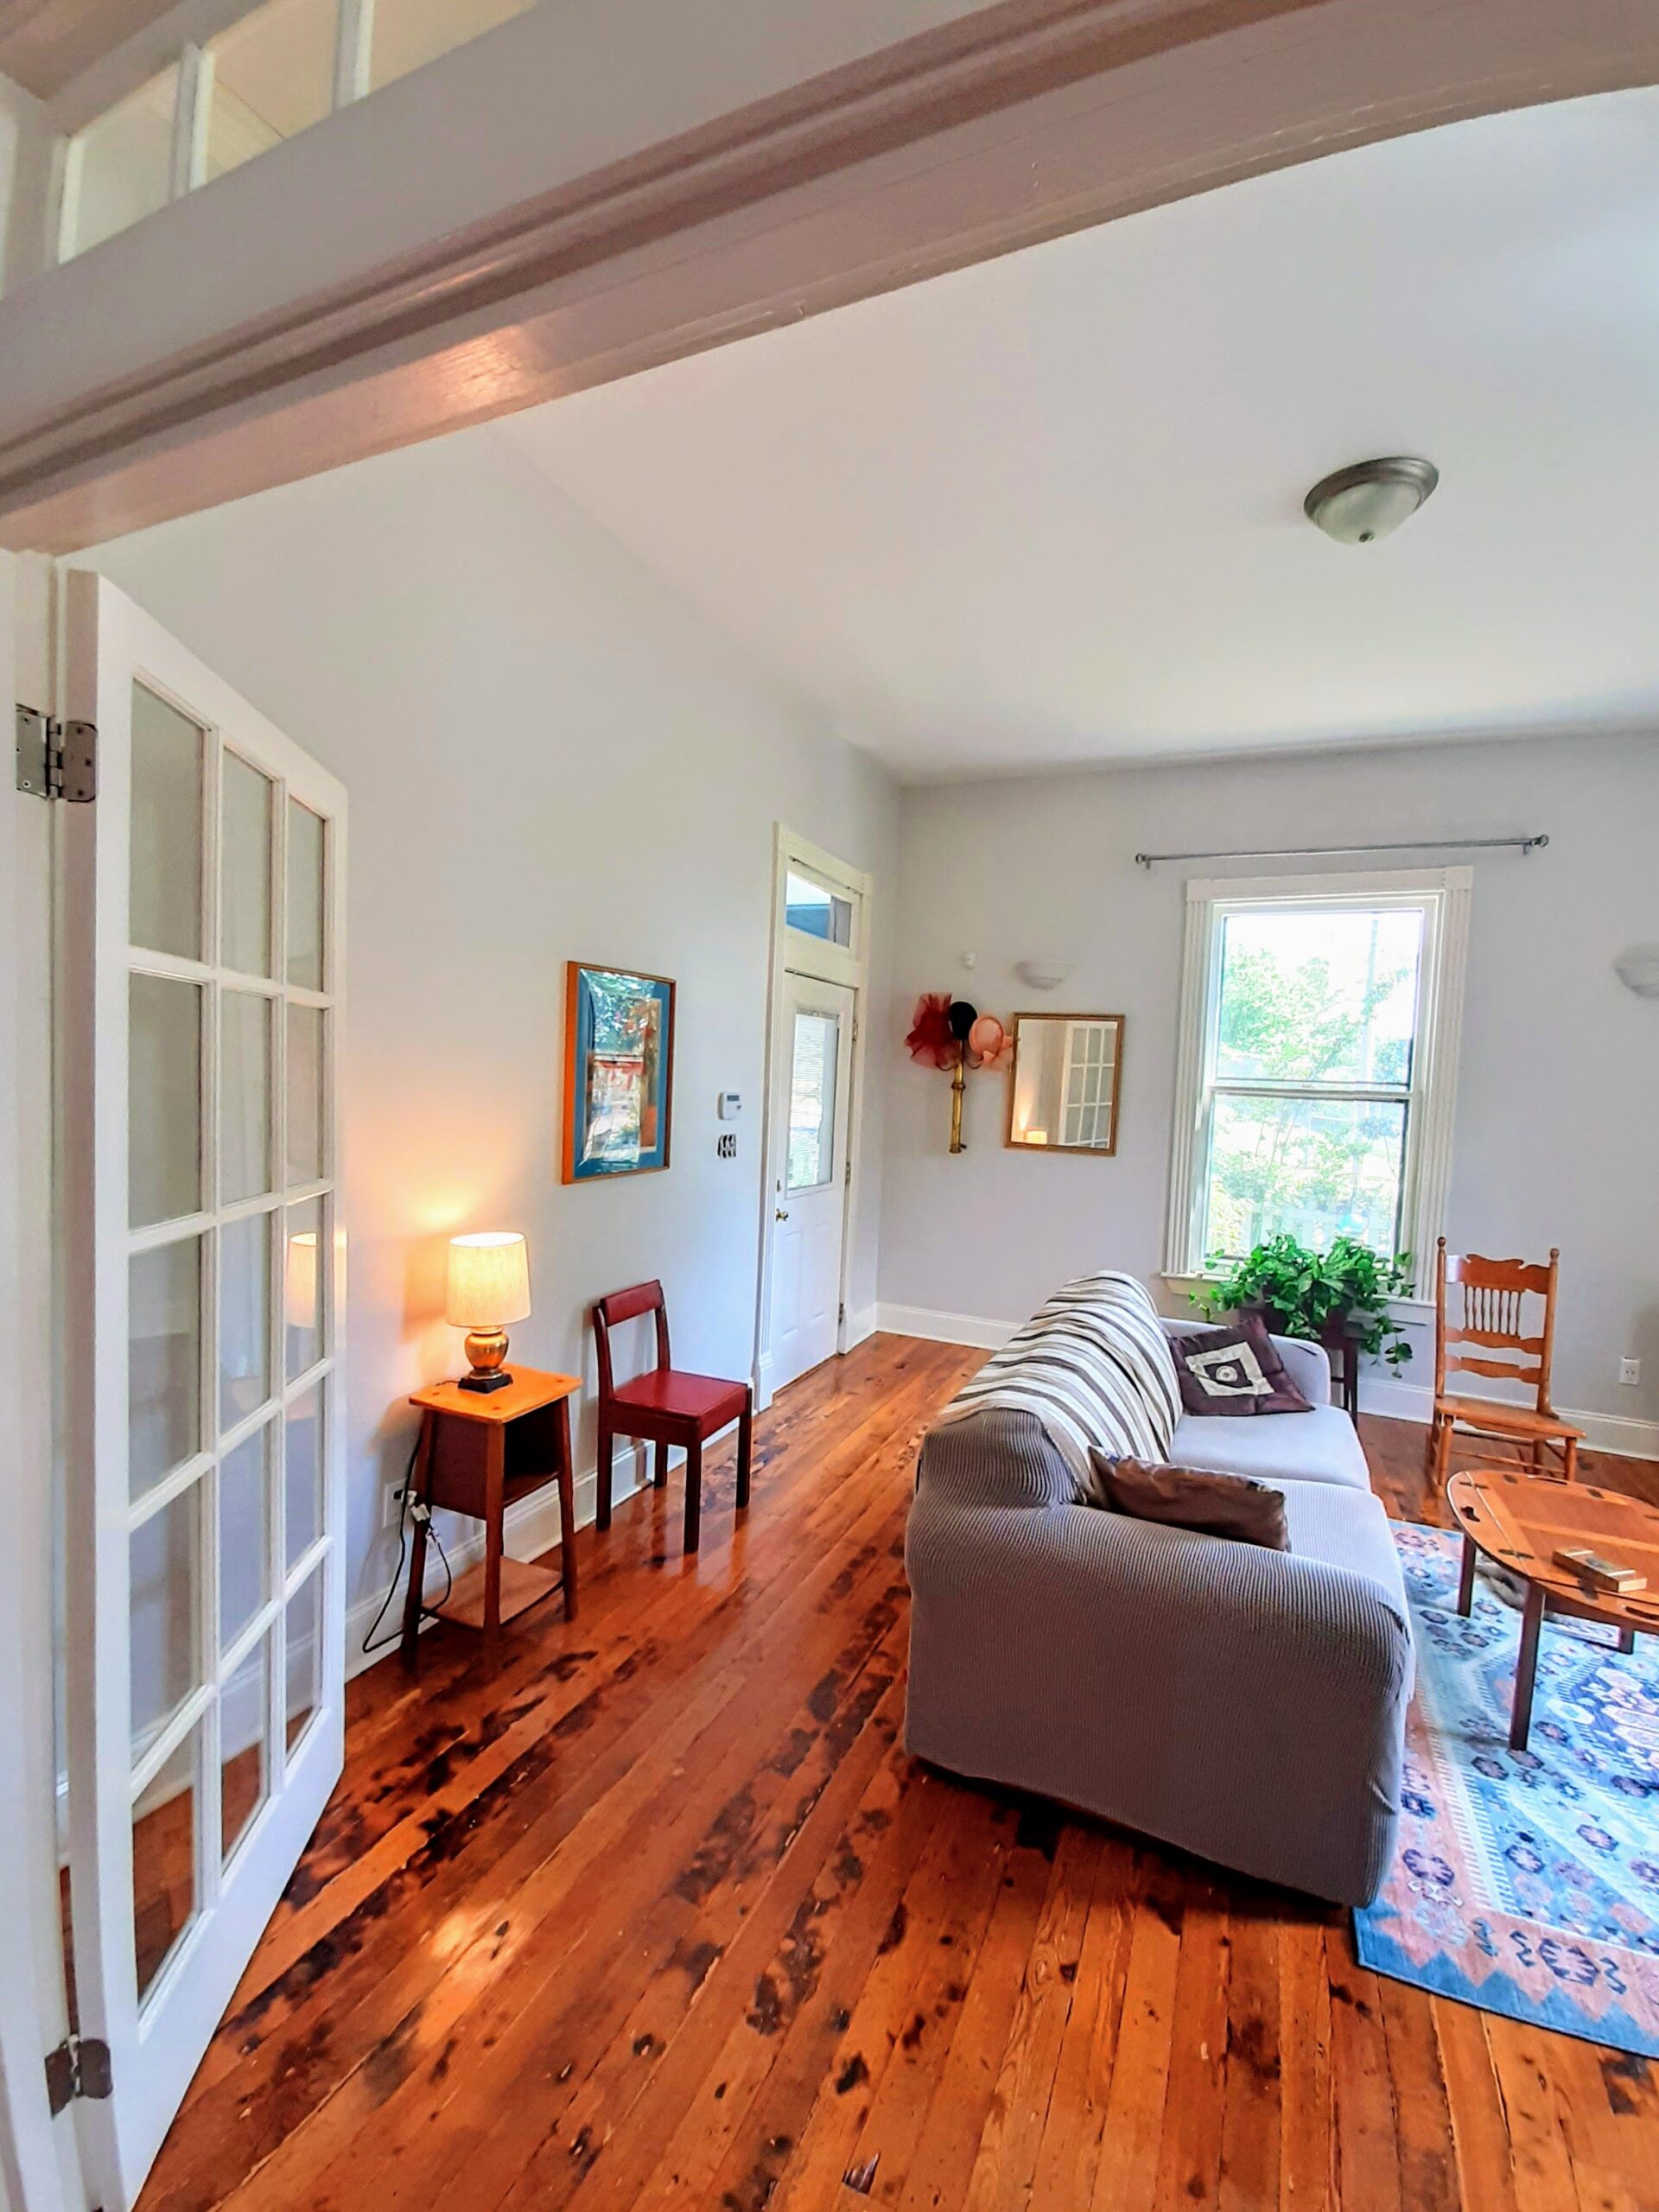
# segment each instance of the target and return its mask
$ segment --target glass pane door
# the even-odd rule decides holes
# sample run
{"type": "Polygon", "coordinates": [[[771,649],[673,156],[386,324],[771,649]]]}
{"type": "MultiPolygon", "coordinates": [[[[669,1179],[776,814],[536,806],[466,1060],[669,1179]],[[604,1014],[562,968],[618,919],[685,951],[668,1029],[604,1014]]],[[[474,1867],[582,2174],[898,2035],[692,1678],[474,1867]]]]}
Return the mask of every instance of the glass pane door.
{"type": "Polygon", "coordinates": [[[1061,1142],[1068,1147],[1108,1147],[1113,1140],[1110,1123],[1114,1083],[1115,1023],[1075,1020],[1068,1025],[1067,1058],[1061,1142]]]}
{"type": "Polygon", "coordinates": [[[344,1606],[338,1555],[340,1243],[333,1087],[344,794],[326,774],[105,583],[71,577],[72,712],[99,724],[101,797],[68,831],[66,1071],[82,1133],[66,1177],[76,1357],[90,1381],[82,1426],[72,1437],[68,1649],[73,1931],[82,2031],[111,2042],[117,2093],[89,2124],[105,2128],[104,2202],[130,2204],[340,1767],[344,1606]]]}
{"type": "Polygon", "coordinates": [[[836,1173],[836,1103],[840,1014],[797,1009],[794,1013],[790,1101],[789,1143],[786,1166],[786,1189],[791,1193],[830,1184],[836,1173]]]}

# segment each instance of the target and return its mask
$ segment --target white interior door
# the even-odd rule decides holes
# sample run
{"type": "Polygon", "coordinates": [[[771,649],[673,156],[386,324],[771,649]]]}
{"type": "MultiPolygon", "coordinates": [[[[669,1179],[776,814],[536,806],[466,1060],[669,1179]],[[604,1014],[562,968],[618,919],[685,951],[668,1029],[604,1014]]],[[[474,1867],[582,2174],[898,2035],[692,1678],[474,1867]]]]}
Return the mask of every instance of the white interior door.
{"type": "Polygon", "coordinates": [[[773,1124],[768,1157],[774,1163],[770,1333],[773,1389],[780,1389],[834,1353],[837,1343],[845,1215],[847,1140],[849,1122],[854,992],[850,988],[791,973],[785,976],[772,1093],[773,1124]]]}
{"type": "Polygon", "coordinates": [[[79,2034],[109,2044],[113,2095],[79,2108],[105,2212],[130,2205],[342,1764],[344,1604],[341,1558],[343,1239],[338,1200],[334,1073],[340,1046],[346,810],[342,787],[102,579],[74,574],[67,582],[67,713],[98,725],[99,792],[94,804],[66,807],[63,963],[68,1516],[67,1577],[70,1867],[79,2034]]]}

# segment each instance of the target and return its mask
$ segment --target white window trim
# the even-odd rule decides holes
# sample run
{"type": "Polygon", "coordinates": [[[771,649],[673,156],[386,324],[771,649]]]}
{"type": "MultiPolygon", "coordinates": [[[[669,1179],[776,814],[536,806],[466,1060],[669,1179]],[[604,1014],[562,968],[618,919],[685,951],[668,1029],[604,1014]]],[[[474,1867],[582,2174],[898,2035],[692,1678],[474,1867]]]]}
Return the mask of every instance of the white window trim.
{"type": "Polygon", "coordinates": [[[855,1236],[863,1185],[862,1137],[867,1103],[867,1027],[874,879],[777,821],[773,831],[769,967],[762,1103],[760,1211],[753,1376],[758,1409],[764,1410],[772,1401],[770,1337],[774,1186],[779,1171],[772,1136],[778,1039],[786,972],[849,987],[854,993],[851,1079],[844,1160],[845,1190],[837,1352],[845,1352],[869,1330],[852,1307],[851,1286],[855,1236]],[[792,866],[836,887],[854,901],[852,942],[847,948],[787,925],[785,884],[792,866]]]}
{"type": "Polygon", "coordinates": [[[1204,1279],[1204,1255],[1198,1251],[1199,1179],[1207,1154],[1210,1090],[1207,1061],[1219,971],[1215,954],[1222,917],[1243,905],[1370,906],[1390,899],[1424,905],[1426,925],[1420,984],[1418,1048],[1414,1053],[1402,1217],[1405,1245],[1417,1270],[1417,1295],[1397,1304],[1422,1306],[1426,1262],[1443,1225],[1450,1173],[1464,998],[1472,868],[1459,867],[1437,870],[1351,872],[1320,876],[1192,880],[1188,883],[1164,1265],[1166,1280],[1186,1284],[1204,1279]]]}

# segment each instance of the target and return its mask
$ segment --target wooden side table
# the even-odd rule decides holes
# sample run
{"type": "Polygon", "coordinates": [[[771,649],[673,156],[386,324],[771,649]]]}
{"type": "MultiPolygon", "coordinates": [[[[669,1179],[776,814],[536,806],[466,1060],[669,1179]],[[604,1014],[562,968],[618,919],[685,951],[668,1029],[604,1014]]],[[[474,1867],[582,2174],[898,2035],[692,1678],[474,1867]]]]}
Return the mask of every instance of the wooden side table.
{"type": "Polygon", "coordinates": [[[423,1611],[483,1630],[486,1661],[494,1663],[500,1625],[544,1598],[563,1581],[567,1620],[578,1611],[569,1401],[580,1388],[580,1378],[529,1369],[515,1362],[510,1386],[488,1394],[464,1391],[452,1380],[412,1395],[409,1402],[422,1410],[422,1427],[411,1481],[412,1496],[431,1508],[461,1512],[485,1522],[486,1560],[461,1578],[440,1607],[427,1609],[423,1604],[427,1538],[426,1522],[416,1519],[402,1641],[404,1662],[414,1665],[423,1611]],[[560,1496],[562,1573],[503,1556],[504,1514],[506,1507],[556,1479],[560,1496]]]}
{"type": "Polygon", "coordinates": [[[1466,1618],[1471,1608],[1478,1552],[1523,1579],[1527,1585],[1509,1738],[1512,1750],[1525,1750],[1529,1738],[1539,1641],[1547,1611],[1613,1627],[1618,1631],[1620,1651],[1630,1653],[1637,1633],[1659,1634],[1659,1511],[1630,1497],[1595,1487],[1490,1468],[1454,1472],[1446,1485],[1446,1499],[1465,1544],[1457,1611],[1466,1618]],[[1553,1556],[1557,1548],[1570,1545],[1586,1546],[1647,1574],[1647,1586],[1623,1595],[1593,1591],[1553,1556]]]}

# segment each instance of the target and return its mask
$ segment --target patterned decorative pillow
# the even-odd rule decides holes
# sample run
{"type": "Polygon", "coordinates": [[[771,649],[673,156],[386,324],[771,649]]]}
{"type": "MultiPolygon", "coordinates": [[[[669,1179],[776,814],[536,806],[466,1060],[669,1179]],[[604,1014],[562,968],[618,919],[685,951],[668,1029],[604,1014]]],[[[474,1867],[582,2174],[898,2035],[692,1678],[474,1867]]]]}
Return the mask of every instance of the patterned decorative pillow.
{"type": "Polygon", "coordinates": [[[1193,1414],[1232,1416],[1310,1411],[1312,1407],[1291,1379],[1261,1319],[1247,1314],[1219,1333],[1213,1330],[1172,1338],[1184,1412],[1193,1414]]]}
{"type": "Polygon", "coordinates": [[[1128,1516],[1281,1551],[1290,1548],[1283,1493],[1257,1478],[1215,1471],[1191,1470],[1128,1459],[1116,1459],[1097,1450],[1092,1452],[1096,1490],[1101,1502],[1109,1510],[1128,1516]]]}

